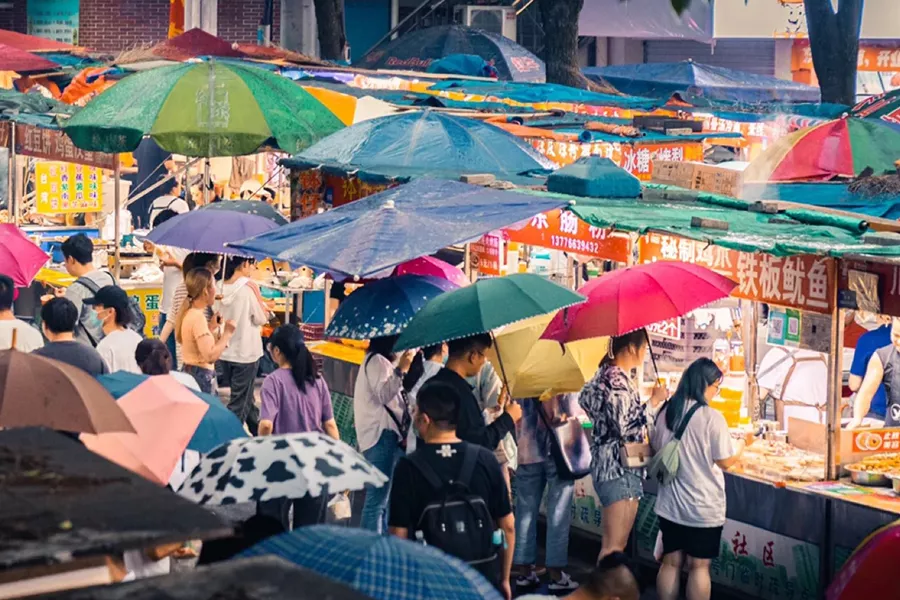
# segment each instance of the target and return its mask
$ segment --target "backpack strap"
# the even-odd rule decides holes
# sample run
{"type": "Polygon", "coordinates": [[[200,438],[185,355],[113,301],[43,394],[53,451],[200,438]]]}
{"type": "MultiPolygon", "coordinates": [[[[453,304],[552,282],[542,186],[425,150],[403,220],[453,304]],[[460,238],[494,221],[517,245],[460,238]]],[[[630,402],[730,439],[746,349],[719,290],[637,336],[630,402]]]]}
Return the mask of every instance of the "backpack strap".
{"type": "Polygon", "coordinates": [[[474,471],[475,466],[477,462],[479,447],[472,444],[466,443],[464,449],[463,461],[461,469],[456,482],[468,488],[469,488],[474,471]]]}
{"type": "Polygon", "coordinates": [[[675,432],[675,439],[680,441],[684,433],[689,422],[696,411],[705,404],[699,402],[695,402],[694,406],[691,407],[683,417],[675,432]]]}
{"type": "Polygon", "coordinates": [[[420,473],[426,480],[433,489],[439,490],[445,486],[446,484],[426,461],[420,452],[414,452],[414,453],[406,457],[410,462],[420,473]]]}

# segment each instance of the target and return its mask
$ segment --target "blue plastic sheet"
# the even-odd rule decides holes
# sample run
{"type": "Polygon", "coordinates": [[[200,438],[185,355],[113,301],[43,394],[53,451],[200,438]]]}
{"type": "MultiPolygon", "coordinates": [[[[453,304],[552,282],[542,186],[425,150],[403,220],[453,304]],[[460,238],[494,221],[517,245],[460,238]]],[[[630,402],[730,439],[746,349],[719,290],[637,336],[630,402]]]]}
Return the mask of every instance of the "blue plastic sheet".
{"type": "Polygon", "coordinates": [[[427,179],[418,180],[353,202],[330,211],[308,217],[251,239],[233,245],[236,249],[322,270],[339,273],[352,277],[368,277],[412,259],[433,253],[445,247],[475,239],[488,232],[526,220],[539,213],[559,208],[567,202],[567,198],[531,196],[512,191],[502,191],[456,182],[427,179]]]}

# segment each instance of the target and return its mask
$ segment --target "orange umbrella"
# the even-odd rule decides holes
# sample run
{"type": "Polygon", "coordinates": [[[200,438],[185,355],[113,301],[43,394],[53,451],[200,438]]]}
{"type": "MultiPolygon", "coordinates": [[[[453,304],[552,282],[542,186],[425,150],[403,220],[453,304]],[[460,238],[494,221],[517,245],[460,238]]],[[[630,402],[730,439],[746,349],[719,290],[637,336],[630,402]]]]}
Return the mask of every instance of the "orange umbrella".
{"type": "Polygon", "coordinates": [[[97,435],[81,435],[81,441],[92,451],[161,485],[166,485],[178,461],[209,407],[175,379],[165,374],[149,378],[119,399],[118,404],[134,425],[137,435],[113,433],[97,435]]]}
{"type": "Polygon", "coordinates": [[[23,353],[16,350],[0,350],[0,427],[6,428],[27,427],[44,427],[60,431],[97,433],[106,432],[133,432],[134,428],[126,415],[109,393],[98,381],[82,370],[64,363],[37,355],[23,353]]]}

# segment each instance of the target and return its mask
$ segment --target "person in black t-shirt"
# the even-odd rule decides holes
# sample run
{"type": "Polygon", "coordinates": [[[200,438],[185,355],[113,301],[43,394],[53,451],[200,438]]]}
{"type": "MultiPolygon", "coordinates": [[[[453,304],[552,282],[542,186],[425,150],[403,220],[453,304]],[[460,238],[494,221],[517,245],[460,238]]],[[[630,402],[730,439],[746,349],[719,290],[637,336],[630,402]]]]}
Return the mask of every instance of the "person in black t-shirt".
{"type": "MultiPolygon", "coordinates": [[[[455,389],[445,384],[425,385],[418,393],[415,426],[423,441],[414,454],[422,457],[438,476],[446,483],[459,475],[468,443],[460,440],[456,434],[458,407],[455,389]]],[[[493,453],[483,448],[479,448],[476,464],[468,488],[469,494],[483,499],[491,516],[506,536],[507,546],[503,554],[501,579],[498,586],[507,600],[511,599],[510,574],[515,544],[515,523],[505,482],[500,465],[493,453]]],[[[416,528],[427,505],[434,500],[439,491],[432,488],[424,476],[408,457],[402,457],[395,468],[390,498],[389,530],[391,534],[406,539],[416,540],[416,528]]]]}

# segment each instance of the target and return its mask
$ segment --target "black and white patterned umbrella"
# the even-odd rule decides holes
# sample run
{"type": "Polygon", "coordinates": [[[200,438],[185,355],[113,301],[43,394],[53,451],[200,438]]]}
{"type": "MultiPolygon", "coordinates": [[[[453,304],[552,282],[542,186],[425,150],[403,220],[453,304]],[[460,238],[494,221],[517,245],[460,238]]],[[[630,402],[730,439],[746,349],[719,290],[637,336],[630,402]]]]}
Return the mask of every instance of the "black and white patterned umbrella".
{"type": "Polygon", "coordinates": [[[199,504],[222,505],[271,500],[279,498],[298,498],[308,495],[316,497],[348,490],[359,490],[369,485],[381,488],[389,479],[348,445],[321,433],[302,433],[239,439],[233,440],[214,449],[204,457],[180,489],[178,494],[199,504]]]}

